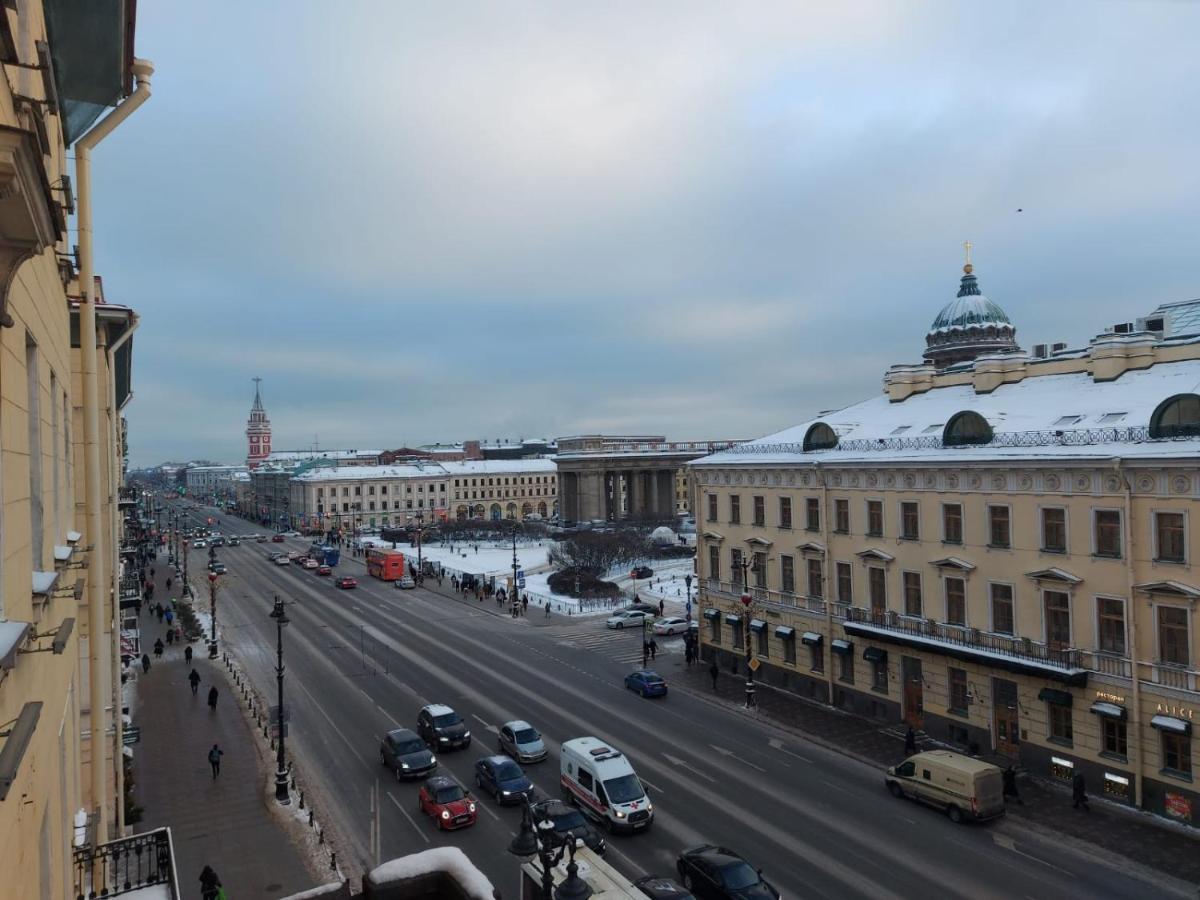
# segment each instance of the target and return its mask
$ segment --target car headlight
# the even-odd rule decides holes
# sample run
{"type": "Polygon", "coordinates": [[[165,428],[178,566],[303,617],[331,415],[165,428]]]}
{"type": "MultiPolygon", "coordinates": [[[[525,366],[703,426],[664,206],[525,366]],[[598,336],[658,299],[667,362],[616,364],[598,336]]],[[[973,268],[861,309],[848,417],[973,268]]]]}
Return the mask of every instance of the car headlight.
{"type": "Polygon", "coordinates": [[[435,756],[431,754],[430,759],[430,763],[434,765],[437,761],[435,756]]]}
{"type": "Polygon", "coordinates": [[[502,795],[508,797],[506,796],[511,796],[511,792],[507,790],[502,790],[502,795]]]}
{"type": "Polygon", "coordinates": [[[647,800],[646,807],[646,811],[649,812],[653,810],[653,806],[651,802],[647,800]]]}
{"type": "Polygon", "coordinates": [[[444,742],[448,741],[448,738],[445,736],[439,736],[439,741],[444,742]]]}
{"type": "Polygon", "coordinates": [[[401,768],[404,769],[408,769],[410,768],[409,764],[405,763],[401,763],[401,768]]]}
{"type": "Polygon", "coordinates": [[[469,730],[466,730],[463,735],[464,738],[468,738],[472,735],[471,734],[469,730]]]}
{"type": "Polygon", "coordinates": [[[619,811],[615,811],[615,814],[618,819],[621,819],[625,818],[625,813],[621,811],[617,810],[619,811]]]}
{"type": "Polygon", "coordinates": [[[450,813],[446,810],[442,810],[441,815],[442,819],[447,820],[450,818],[450,813]]]}
{"type": "Polygon", "coordinates": [[[476,811],[476,805],[472,802],[469,806],[469,811],[473,813],[474,812],[476,811]]]}

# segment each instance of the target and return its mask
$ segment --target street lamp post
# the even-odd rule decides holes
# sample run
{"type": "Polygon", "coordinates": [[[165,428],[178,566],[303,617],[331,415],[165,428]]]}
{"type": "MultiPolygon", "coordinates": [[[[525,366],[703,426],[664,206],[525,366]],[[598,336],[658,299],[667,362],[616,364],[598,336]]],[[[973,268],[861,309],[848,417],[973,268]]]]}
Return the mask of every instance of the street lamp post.
{"type": "Polygon", "coordinates": [[[578,874],[578,867],[575,861],[576,839],[572,831],[568,831],[556,851],[550,846],[549,836],[553,833],[553,825],[546,819],[535,826],[532,807],[528,802],[523,810],[522,821],[519,831],[510,844],[508,851],[527,863],[537,857],[541,870],[542,880],[539,900],[588,900],[593,890],[578,874]],[[568,852],[569,856],[566,879],[558,886],[554,887],[553,868],[559,864],[568,852]]]}
{"type": "Polygon", "coordinates": [[[417,537],[418,563],[417,574],[419,577],[423,570],[422,548],[423,526],[423,515],[419,514],[416,516],[417,524],[417,537]]]}
{"type": "Polygon", "coordinates": [[[690,595],[693,578],[691,574],[687,574],[685,577],[686,595],[686,618],[690,627],[691,617],[691,599],[690,595]]]}
{"type": "Polygon", "coordinates": [[[512,550],[513,554],[512,567],[512,596],[510,600],[512,604],[514,615],[518,607],[519,600],[518,593],[518,565],[517,546],[516,542],[518,523],[514,518],[512,536],[512,550]]]}
{"type": "Polygon", "coordinates": [[[219,576],[211,570],[208,575],[210,587],[210,621],[209,659],[216,659],[218,655],[216,606],[217,581],[219,576]]]}
{"type": "Polygon", "coordinates": [[[275,799],[282,805],[290,804],[288,784],[288,773],[285,760],[285,742],[286,720],[284,712],[283,689],[284,674],[282,632],[283,626],[289,624],[284,607],[284,602],[276,595],[270,616],[276,620],[277,628],[277,665],[276,669],[278,696],[278,724],[279,732],[277,748],[277,769],[275,779],[275,799]]]}
{"type": "Polygon", "coordinates": [[[742,580],[744,591],[741,597],[741,601],[743,605],[743,638],[745,645],[746,676],[745,691],[745,708],[752,710],[756,708],[756,702],[754,678],[754,672],[751,665],[752,661],[751,625],[753,608],[753,599],[749,591],[748,576],[748,571],[751,565],[749,558],[745,558],[738,564],[742,573],[742,580]]]}

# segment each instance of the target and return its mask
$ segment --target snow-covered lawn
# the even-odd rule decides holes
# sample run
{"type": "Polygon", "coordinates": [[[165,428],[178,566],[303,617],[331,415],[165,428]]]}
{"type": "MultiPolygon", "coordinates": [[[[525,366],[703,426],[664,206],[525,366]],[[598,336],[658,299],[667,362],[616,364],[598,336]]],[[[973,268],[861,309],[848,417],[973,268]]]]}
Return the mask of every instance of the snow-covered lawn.
{"type": "MultiPolygon", "coordinates": [[[[456,542],[452,553],[448,544],[424,544],[421,549],[421,558],[444,566],[448,573],[463,573],[479,575],[495,575],[501,578],[511,574],[513,554],[511,543],[495,542],[473,542],[460,544],[456,542]]],[[[518,566],[527,573],[539,569],[544,569],[548,564],[548,554],[553,542],[547,540],[535,543],[517,543],[518,566]]],[[[402,542],[395,545],[395,549],[404,554],[406,559],[417,559],[417,548],[402,542]]],[[[363,545],[391,549],[394,545],[379,538],[362,538],[363,545]]]]}

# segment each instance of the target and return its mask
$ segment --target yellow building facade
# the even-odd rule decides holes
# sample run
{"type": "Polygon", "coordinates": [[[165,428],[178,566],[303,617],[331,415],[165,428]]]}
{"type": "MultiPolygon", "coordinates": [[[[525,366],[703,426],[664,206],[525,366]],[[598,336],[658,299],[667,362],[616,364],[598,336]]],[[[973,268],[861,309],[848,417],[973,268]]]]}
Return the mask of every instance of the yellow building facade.
{"type": "Polygon", "coordinates": [[[970,351],[974,338],[994,341],[1004,313],[976,292],[973,277],[931,329],[928,345],[955,358],[942,369],[933,361],[889,370],[883,395],[692,463],[701,638],[704,657],[744,674],[750,660],[758,660],[756,679],[861,715],[894,722],[966,750],[1006,755],[1036,773],[1065,780],[1082,771],[1092,791],[1196,825],[1200,818],[1192,726],[1200,712],[1200,569],[1200,326],[1200,304],[1178,304],[1099,335],[1085,349],[970,351]]]}
{"type": "Polygon", "coordinates": [[[100,317],[95,381],[83,376],[79,303],[69,299],[79,288],[66,220],[91,195],[72,178],[67,154],[105,108],[102,95],[115,104],[132,89],[132,7],[102,22],[95,14],[52,0],[9,5],[0,11],[0,55],[7,76],[0,85],[0,854],[4,896],[58,898],[77,894],[74,847],[100,844],[122,833],[119,669],[115,636],[121,519],[119,499],[123,429],[119,411],[129,374],[128,338],[123,350],[113,344],[132,329],[135,319],[128,309],[100,317]],[[84,426],[85,382],[96,387],[98,427],[91,442],[84,426]],[[101,503],[89,502],[87,445],[96,446],[102,463],[96,481],[101,503]],[[99,617],[89,615],[89,600],[98,599],[99,617]],[[103,706],[92,717],[94,696],[103,706]]]}

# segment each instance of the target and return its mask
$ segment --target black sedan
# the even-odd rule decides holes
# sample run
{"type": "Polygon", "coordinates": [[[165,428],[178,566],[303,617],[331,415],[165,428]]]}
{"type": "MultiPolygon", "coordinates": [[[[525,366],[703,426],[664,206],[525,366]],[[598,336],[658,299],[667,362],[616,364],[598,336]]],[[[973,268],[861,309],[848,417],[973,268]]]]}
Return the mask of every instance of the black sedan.
{"type": "Polygon", "coordinates": [[[738,854],[726,848],[710,845],[702,845],[682,851],[677,861],[677,870],[685,888],[701,900],[779,900],[781,894],[762,877],[761,871],[752,866],[738,854]]]}
{"type": "Polygon", "coordinates": [[[436,758],[419,736],[409,729],[401,728],[390,731],[382,740],[380,746],[380,760],[383,765],[392,769],[397,780],[413,779],[425,776],[434,771],[437,766],[436,758]]]}
{"type": "Polygon", "coordinates": [[[552,827],[551,834],[548,839],[552,845],[560,846],[570,832],[577,839],[582,839],[587,847],[598,855],[604,855],[606,848],[605,840],[588,822],[579,810],[557,799],[549,799],[531,805],[535,822],[549,821],[552,827]]]}
{"type": "Polygon", "coordinates": [[[507,756],[488,756],[478,760],[475,765],[475,782],[481,791],[491,793],[497,804],[524,803],[532,796],[533,784],[518,765],[507,756]]]}

